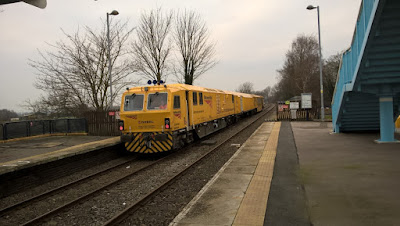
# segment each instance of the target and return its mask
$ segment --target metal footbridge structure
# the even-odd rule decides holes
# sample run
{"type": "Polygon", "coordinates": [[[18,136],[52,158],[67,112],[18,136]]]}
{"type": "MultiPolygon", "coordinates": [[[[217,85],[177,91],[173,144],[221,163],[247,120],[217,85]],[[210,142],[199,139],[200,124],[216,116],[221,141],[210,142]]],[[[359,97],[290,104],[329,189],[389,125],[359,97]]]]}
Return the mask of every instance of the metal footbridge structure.
{"type": "Polygon", "coordinates": [[[343,53],[332,103],[332,120],[334,132],[363,131],[380,131],[380,139],[376,142],[395,142],[394,133],[395,129],[394,122],[400,112],[400,0],[363,0],[361,4],[352,42],[351,47],[343,53]]]}

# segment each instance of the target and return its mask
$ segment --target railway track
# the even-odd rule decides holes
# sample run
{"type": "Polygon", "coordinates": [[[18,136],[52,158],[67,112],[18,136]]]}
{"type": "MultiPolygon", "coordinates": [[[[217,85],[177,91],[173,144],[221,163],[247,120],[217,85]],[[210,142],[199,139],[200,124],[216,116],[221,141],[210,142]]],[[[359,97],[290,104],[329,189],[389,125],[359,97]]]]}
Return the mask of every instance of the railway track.
{"type": "MultiPolygon", "coordinates": [[[[161,161],[163,161],[163,159],[169,157],[167,156],[162,158],[161,158],[152,162],[151,163],[140,168],[126,175],[108,183],[90,192],[86,193],[71,201],[61,206],[31,220],[23,224],[24,225],[35,225],[39,224],[47,218],[48,218],[55,215],[72,206],[77,203],[82,202],[105,190],[129,177],[133,176],[161,161]]],[[[108,171],[112,170],[126,164],[122,164],[120,165],[107,170],[108,171]]]]}
{"type": "Polygon", "coordinates": [[[66,189],[66,188],[75,186],[81,183],[85,183],[94,178],[97,176],[100,176],[105,174],[117,168],[130,163],[131,162],[135,161],[136,158],[132,159],[126,160],[121,163],[115,165],[99,172],[96,172],[68,183],[57,187],[24,200],[13,204],[2,209],[0,209],[0,216],[2,216],[6,214],[10,211],[14,209],[22,208],[37,201],[41,200],[54,195],[66,189]]]}
{"type": "Polygon", "coordinates": [[[225,144],[238,134],[252,125],[266,114],[271,113],[269,112],[275,108],[272,106],[265,112],[264,112],[249,124],[241,130],[236,132],[216,146],[211,149],[207,152],[201,156],[194,162],[175,175],[169,178],[166,182],[162,184],[158,187],[149,192],[139,200],[132,204],[122,211],[116,214],[113,218],[106,222],[103,226],[118,225],[120,224],[131,214],[139,209],[148,202],[162,190],[169,186],[169,185],[173,183],[190,169],[197,165],[207,157],[211,154],[218,150],[221,146],[225,144]]]}
{"type": "MultiPolygon", "coordinates": [[[[73,207],[92,199],[107,190],[112,190],[115,186],[139,175],[143,172],[169,159],[173,159],[180,152],[173,152],[171,154],[156,160],[139,164],[141,167],[136,167],[128,173],[119,173],[120,175],[111,181],[105,181],[99,185],[95,189],[87,190],[83,189],[84,192],[82,192],[76,197],[59,205],[51,206],[50,210],[43,213],[37,214],[33,217],[12,223],[22,225],[34,225],[43,224],[58,215],[69,210],[73,207]]],[[[232,135],[219,144],[200,156],[193,162],[171,176],[161,184],[152,189],[145,194],[141,194],[140,199],[124,208],[107,221],[104,225],[114,225],[118,224],[137,210],[144,205],[161,191],[167,187],[183,175],[190,169],[199,164],[200,162],[243,130],[251,125],[273,109],[273,107],[257,115],[256,119],[252,120],[246,127],[232,135]]],[[[55,196],[66,191],[74,188],[79,190],[78,186],[96,180],[104,175],[111,173],[119,169],[125,169],[129,165],[135,164],[138,159],[134,158],[108,168],[100,172],[94,173],[85,177],[56,188],[2,209],[0,212],[1,217],[12,215],[14,211],[18,211],[26,207],[33,209],[36,202],[46,202],[46,200],[50,200],[55,196]]]]}
{"type": "MultiPolygon", "coordinates": [[[[52,198],[52,197],[65,191],[65,190],[72,189],[80,184],[89,183],[94,180],[119,168],[125,168],[130,166],[130,164],[134,163],[138,160],[138,156],[136,156],[131,159],[122,161],[122,162],[103,170],[96,172],[63,185],[57,187],[24,200],[13,204],[4,208],[0,210],[0,217],[4,217],[6,215],[23,208],[29,206],[32,208],[35,204],[37,202],[52,198]]],[[[18,222],[19,225],[37,225],[41,223],[47,219],[71,207],[76,204],[83,202],[88,199],[120,182],[141,172],[157,164],[167,158],[171,158],[173,156],[177,154],[177,152],[174,152],[169,155],[159,158],[156,160],[152,160],[149,162],[127,174],[113,180],[105,183],[95,189],[82,194],[78,197],[69,201],[38,216],[25,222],[18,222]]]]}
{"type": "MultiPolygon", "coordinates": [[[[120,182],[145,170],[163,160],[169,156],[166,156],[150,162],[141,167],[134,170],[128,174],[122,176],[112,181],[109,181],[96,189],[82,194],[78,197],[45,213],[30,220],[26,222],[20,223],[20,225],[37,225],[43,223],[47,219],[69,208],[78,203],[83,202],[88,199],[120,182]]],[[[56,188],[33,197],[0,210],[0,216],[4,216],[8,212],[21,208],[25,206],[32,206],[36,202],[40,200],[48,199],[55,195],[80,184],[86,183],[112,171],[118,168],[124,168],[131,163],[133,163],[137,160],[137,156],[136,158],[129,160],[111,167],[100,172],[95,173],[62,186],[56,188]]]]}

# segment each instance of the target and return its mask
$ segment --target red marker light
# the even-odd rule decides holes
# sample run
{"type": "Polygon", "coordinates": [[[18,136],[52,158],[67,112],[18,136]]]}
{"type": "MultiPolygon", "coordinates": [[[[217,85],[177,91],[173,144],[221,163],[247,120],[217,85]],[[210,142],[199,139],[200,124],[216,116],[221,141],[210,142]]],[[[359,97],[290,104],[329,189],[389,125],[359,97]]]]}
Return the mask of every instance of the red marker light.
{"type": "Polygon", "coordinates": [[[124,121],[121,120],[118,122],[119,126],[119,130],[122,131],[124,130],[124,121]]]}
{"type": "Polygon", "coordinates": [[[170,119],[169,118],[165,118],[164,120],[165,124],[164,122],[165,126],[165,128],[168,129],[170,128],[170,119]]]}

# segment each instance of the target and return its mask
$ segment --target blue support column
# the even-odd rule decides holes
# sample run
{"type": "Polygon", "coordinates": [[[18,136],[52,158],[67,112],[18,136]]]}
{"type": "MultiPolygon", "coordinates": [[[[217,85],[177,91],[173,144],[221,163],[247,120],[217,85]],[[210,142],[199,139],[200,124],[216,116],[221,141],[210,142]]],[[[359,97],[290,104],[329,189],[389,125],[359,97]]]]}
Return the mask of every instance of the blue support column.
{"type": "Polygon", "coordinates": [[[340,133],[339,125],[337,122],[334,126],[334,133],[340,133]]]}
{"type": "Polygon", "coordinates": [[[394,128],[393,107],[393,97],[381,97],[380,99],[379,97],[380,111],[380,134],[381,136],[379,140],[376,141],[379,143],[393,142],[397,142],[398,141],[394,139],[394,128]]]}

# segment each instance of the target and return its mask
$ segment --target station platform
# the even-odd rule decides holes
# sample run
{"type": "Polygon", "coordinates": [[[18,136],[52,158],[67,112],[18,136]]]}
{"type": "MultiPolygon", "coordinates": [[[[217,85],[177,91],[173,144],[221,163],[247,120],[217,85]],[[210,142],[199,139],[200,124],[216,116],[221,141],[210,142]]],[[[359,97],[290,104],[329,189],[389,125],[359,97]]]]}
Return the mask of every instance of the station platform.
{"type": "Polygon", "coordinates": [[[118,144],[120,141],[120,137],[93,136],[79,135],[58,135],[56,136],[41,136],[18,139],[10,140],[9,141],[0,143],[0,175],[37,165],[69,157],[75,155],[81,154],[102,148],[118,144]]]}
{"type": "MultiPolygon", "coordinates": [[[[183,226],[192,225],[357,225],[400,225],[400,182],[399,178],[400,174],[400,144],[378,144],[373,141],[379,138],[379,134],[369,133],[351,133],[333,134],[331,122],[264,122],[238,150],[234,155],[170,224],[183,226]]],[[[119,142],[119,137],[61,136],[57,137],[40,137],[27,140],[13,141],[0,144],[0,174],[25,168],[34,165],[91,151],[103,147],[114,145],[119,142]],[[22,148],[30,150],[29,154],[15,152],[22,148]]],[[[398,133],[395,138],[400,139],[398,133]]]]}

